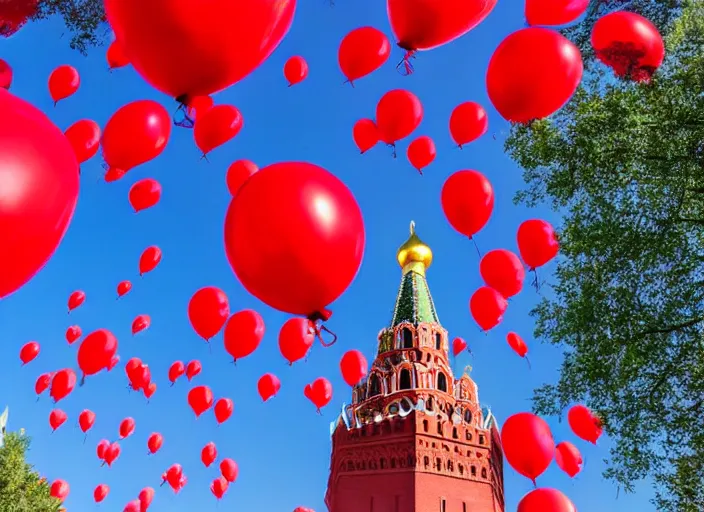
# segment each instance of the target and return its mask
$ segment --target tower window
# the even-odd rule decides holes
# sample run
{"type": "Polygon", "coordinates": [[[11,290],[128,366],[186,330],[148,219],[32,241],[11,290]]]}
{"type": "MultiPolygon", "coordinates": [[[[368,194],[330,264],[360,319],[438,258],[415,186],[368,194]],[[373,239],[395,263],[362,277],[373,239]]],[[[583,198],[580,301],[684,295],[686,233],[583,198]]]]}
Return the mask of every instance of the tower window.
{"type": "Polygon", "coordinates": [[[404,390],[411,389],[411,375],[409,369],[402,369],[400,373],[400,377],[399,390],[404,390]]]}
{"type": "Polygon", "coordinates": [[[425,456],[424,459],[424,465],[426,469],[428,468],[430,463],[429,461],[429,457],[427,456],[425,456]]]}
{"type": "Polygon", "coordinates": [[[464,414],[464,421],[467,423],[471,423],[472,421],[472,414],[470,410],[469,409],[465,409],[464,414]]]}
{"type": "Polygon", "coordinates": [[[440,512],[446,512],[446,501],[443,497],[442,499],[441,497],[440,512]]]}
{"type": "Polygon", "coordinates": [[[443,374],[442,372],[438,374],[438,381],[437,386],[438,390],[445,392],[447,392],[447,379],[444,373],[443,374]]]}
{"type": "Polygon", "coordinates": [[[475,466],[471,466],[471,475],[472,477],[476,477],[476,468],[475,466]]]}
{"type": "Polygon", "coordinates": [[[379,377],[376,375],[371,375],[369,383],[369,397],[378,396],[381,392],[381,383],[379,377]]]}
{"type": "Polygon", "coordinates": [[[437,432],[439,435],[443,435],[443,427],[441,422],[438,422],[437,425],[437,432]]]}
{"type": "Polygon", "coordinates": [[[402,348],[413,348],[413,336],[412,332],[408,329],[403,329],[402,332],[402,348]]]}
{"type": "Polygon", "coordinates": [[[481,477],[485,479],[487,478],[487,472],[485,468],[482,468],[481,473],[481,477]]]}
{"type": "Polygon", "coordinates": [[[467,512],[467,506],[465,502],[463,502],[463,512],[467,512]]]}
{"type": "Polygon", "coordinates": [[[435,347],[437,350],[441,350],[442,346],[442,337],[440,333],[435,333],[435,347]]]}
{"type": "Polygon", "coordinates": [[[428,420],[423,420],[423,426],[424,432],[428,432],[428,420]]]}
{"type": "Polygon", "coordinates": [[[485,438],[486,437],[482,434],[480,434],[479,437],[479,443],[480,445],[484,445],[486,441],[485,438]]]}
{"type": "Polygon", "coordinates": [[[452,435],[453,439],[458,439],[458,431],[457,427],[453,427],[453,433],[452,435]]]}
{"type": "Polygon", "coordinates": [[[431,411],[433,410],[434,403],[433,402],[433,398],[429,396],[426,402],[426,410],[431,411]]]}
{"type": "Polygon", "coordinates": [[[466,431],[466,440],[468,441],[472,441],[472,435],[470,431],[466,431]]]}

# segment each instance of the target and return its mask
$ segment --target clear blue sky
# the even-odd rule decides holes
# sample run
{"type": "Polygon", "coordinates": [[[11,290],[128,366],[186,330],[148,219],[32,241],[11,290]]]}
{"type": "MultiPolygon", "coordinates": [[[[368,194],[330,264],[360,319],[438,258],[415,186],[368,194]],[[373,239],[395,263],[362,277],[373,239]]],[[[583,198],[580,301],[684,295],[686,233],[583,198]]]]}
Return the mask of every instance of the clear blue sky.
{"type": "MultiPolygon", "coordinates": [[[[511,198],[522,185],[521,172],[501,151],[509,125],[490,107],[483,78],[492,51],[504,36],[523,26],[522,1],[502,0],[486,21],[468,35],[447,46],[417,56],[414,75],[402,78],[394,69],[403,52],[395,47],[385,67],[350,88],[337,67],[337,44],[350,29],[371,24],[392,36],[382,0],[336,0],[334,9],[324,0],[300,0],[292,30],[268,61],[242,82],[215,97],[217,102],[235,104],[244,113],[244,129],[235,140],[209,155],[210,164],[200,160],[190,130],[176,128],[163,156],[130,172],[126,179],[112,184],[97,182],[102,173],[100,155],[83,166],[78,209],[63,244],[45,269],[19,292],[1,302],[0,405],[10,405],[10,429],[25,428],[34,439],[29,459],[49,479],[64,478],[72,487],[65,505],[69,512],[93,510],[92,491],[98,483],[108,483],[112,491],[101,510],[118,511],[146,485],[158,488],[162,472],[176,461],[183,465],[190,482],[177,497],[166,487],[158,489],[151,512],[218,511],[208,483],[219,473],[200,464],[200,449],[209,441],[240,464],[240,476],[219,509],[289,512],[299,504],[323,512],[330,453],[329,426],[351,394],[339,375],[338,362],[344,351],[355,347],[373,359],[378,331],[389,322],[401,274],[394,259],[397,247],[407,238],[409,220],[416,220],[418,234],[434,249],[435,261],[428,278],[441,320],[452,336],[464,336],[474,352],[474,360],[464,353],[454,365],[457,371],[471,362],[483,404],[490,405],[499,420],[529,408],[532,388],[556,378],[561,352],[533,341],[529,312],[539,297],[529,286],[511,302],[505,321],[487,336],[480,334],[468,311],[468,298],[481,283],[475,249],[447,224],[439,204],[443,179],[459,169],[477,169],[489,176],[496,190],[495,214],[477,238],[480,249],[515,248],[515,232],[521,221],[537,215],[560,224],[551,212],[514,206],[511,198]],[[277,331],[288,316],[272,310],[246,294],[227,264],[222,241],[223,218],[230,198],[224,181],[228,164],[242,157],[261,165],[298,159],[319,164],[339,176],[357,196],[366,220],[367,244],[362,270],[346,294],[334,304],[331,325],[340,341],[330,349],[315,346],[307,362],[288,367],[278,350],[277,331]],[[52,407],[46,395],[36,404],[33,387],[39,373],[75,366],[75,350],[64,341],[65,328],[77,322],[85,332],[108,327],[119,339],[122,362],[136,355],[149,364],[159,388],[151,402],[126,390],[124,366],[91,379],[59,405],[69,414],[69,422],[51,435],[47,417],[52,407]],[[439,155],[422,177],[405,160],[405,140],[395,161],[384,145],[360,156],[351,139],[352,124],[361,117],[373,117],[377,100],[392,88],[406,88],[420,96],[426,115],[416,134],[434,137],[439,155]],[[191,329],[185,311],[192,292],[205,285],[217,285],[228,293],[232,309],[256,308],[265,317],[267,332],[259,351],[232,367],[219,337],[213,341],[212,353],[191,329]],[[204,370],[195,383],[210,385],[217,396],[229,396],[236,404],[232,420],[217,429],[212,414],[196,421],[186,402],[187,383],[168,388],[167,370],[172,361],[201,359],[204,370]],[[451,108],[467,99],[481,102],[490,114],[489,134],[461,151],[454,148],[447,129],[451,108]],[[101,438],[116,438],[119,421],[129,415],[136,419],[136,434],[122,443],[122,454],[112,469],[100,468],[94,447],[101,438]],[[161,181],[164,198],[156,208],[134,215],[126,198],[131,183],[147,176],[161,181]],[[327,376],[336,388],[332,403],[319,417],[302,393],[304,385],[319,376],[327,376]],[[282,74],[283,62],[296,53],[307,58],[311,72],[305,82],[289,89],[282,74]],[[155,243],[165,255],[158,270],[140,280],[136,266],[142,250],[155,243]],[[280,395],[263,405],[255,389],[259,375],[274,371],[283,381],[280,395]],[[521,333],[529,344],[533,370],[509,350],[504,338],[509,329],[521,333]],[[18,349],[30,339],[42,343],[42,355],[27,367],[20,368],[18,349]],[[98,418],[86,444],[75,423],[82,408],[95,410],[98,418]],[[152,317],[152,328],[134,339],[129,332],[133,317],[145,313],[152,317]],[[65,300],[76,288],[86,291],[87,303],[68,317],[65,300]],[[164,448],[155,456],[147,457],[146,439],[153,430],[164,434],[164,448]],[[122,279],[133,279],[135,289],[123,300],[115,301],[115,285],[122,279]]],[[[15,68],[14,92],[41,108],[62,130],[80,118],[92,118],[102,126],[117,108],[134,99],[155,99],[173,111],[173,101],[150,88],[130,67],[108,73],[103,48],[93,50],[87,58],[68,48],[68,35],[56,20],[28,26],[2,44],[0,55],[15,68]],[[79,93],[53,107],[46,86],[50,71],[59,64],[73,64],[83,75],[79,93]]],[[[595,448],[571,437],[566,424],[550,418],[555,438],[575,441],[587,460],[585,472],[572,482],[553,464],[538,483],[566,491],[581,512],[651,511],[649,485],[640,485],[636,495],[626,496],[601,478],[610,440],[595,448]]],[[[505,465],[507,511],[513,510],[532,484],[505,465]]]]}

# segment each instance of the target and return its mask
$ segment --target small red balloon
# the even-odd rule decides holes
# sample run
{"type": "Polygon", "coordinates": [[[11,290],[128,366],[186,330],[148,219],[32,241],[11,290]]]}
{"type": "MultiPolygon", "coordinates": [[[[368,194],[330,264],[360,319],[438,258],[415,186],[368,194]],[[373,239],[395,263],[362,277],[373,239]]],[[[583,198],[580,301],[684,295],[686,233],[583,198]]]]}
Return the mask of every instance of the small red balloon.
{"type": "Polygon", "coordinates": [[[78,163],[81,164],[96,155],[100,147],[101,130],[96,122],[88,119],[82,119],[73,124],[65,130],[65,135],[74,150],[78,163]]]}
{"type": "Polygon", "coordinates": [[[215,497],[219,500],[223,497],[229,486],[229,482],[225,478],[221,476],[213,480],[210,486],[211,491],[215,497]]]}
{"type": "Polygon", "coordinates": [[[149,452],[153,454],[160,450],[163,444],[163,436],[159,433],[152,433],[147,440],[147,444],[149,452]]]}
{"type": "Polygon", "coordinates": [[[139,265],[140,277],[146,273],[150,272],[156,268],[161,261],[162,257],[162,253],[160,248],[156,246],[150,246],[140,255],[139,265]]]}
{"type": "Polygon", "coordinates": [[[259,378],[257,385],[258,392],[263,401],[266,402],[270,398],[276,395],[280,389],[281,385],[279,378],[275,375],[270,373],[268,373],[259,378]]]}
{"type": "Polygon", "coordinates": [[[99,484],[94,490],[93,495],[95,503],[99,503],[105,500],[109,493],[109,486],[105,484],[99,484]]]}
{"type": "Polygon", "coordinates": [[[265,326],[264,321],[260,314],[253,310],[243,310],[232,315],[226,323],[224,333],[224,343],[226,351],[236,360],[247,356],[251,354],[257,349],[263,338],[265,331],[265,326]]]}
{"type": "Polygon", "coordinates": [[[129,64],[129,60],[126,56],[121,46],[117,40],[113,40],[109,46],[106,52],[106,59],[110,70],[127,66],[129,64]]]}
{"type": "Polygon", "coordinates": [[[81,430],[85,433],[92,428],[95,422],[96,417],[95,413],[90,410],[86,409],[80,413],[79,418],[79,426],[81,430]]]}
{"type": "Polygon", "coordinates": [[[140,332],[148,328],[151,323],[151,319],[149,315],[143,314],[139,315],[133,320],[131,330],[132,328],[132,334],[135,335],[140,332]]]}
{"type": "Polygon", "coordinates": [[[188,402],[197,417],[198,417],[213,406],[213,394],[209,387],[205,386],[197,386],[190,390],[188,394],[188,402]]]}
{"type": "Polygon", "coordinates": [[[206,468],[210,466],[217,458],[217,449],[215,443],[210,442],[204,446],[201,452],[201,460],[203,464],[204,464],[206,468]]]}
{"type": "Polygon", "coordinates": [[[9,90],[11,86],[13,78],[13,71],[11,66],[4,60],[0,58],[0,88],[4,89],[9,90]]]}
{"type": "Polygon", "coordinates": [[[517,242],[521,257],[526,264],[533,270],[546,264],[556,256],[559,250],[559,244],[554,229],[548,222],[535,219],[524,221],[519,227],[517,233],[517,242]]]}
{"type": "Polygon", "coordinates": [[[226,458],[221,461],[220,466],[221,473],[224,478],[230,483],[234,483],[236,481],[238,474],[238,466],[235,461],[229,458],[226,458]]]}
{"type": "Polygon", "coordinates": [[[461,337],[457,337],[453,339],[452,346],[453,355],[455,357],[468,348],[467,342],[461,337]]]}
{"type": "Polygon", "coordinates": [[[471,297],[469,305],[472,316],[482,330],[487,331],[498,325],[503,319],[503,315],[507,308],[508,304],[505,298],[497,291],[487,286],[482,286],[471,297]]]}
{"type": "Polygon", "coordinates": [[[589,0],[526,0],[525,5],[525,17],[528,25],[555,26],[563,25],[571,23],[581,16],[586,10],[589,5],[589,0]]]}
{"type": "Polygon", "coordinates": [[[407,148],[407,157],[412,166],[422,174],[422,170],[433,162],[436,156],[436,148],[433,140],[427,136],[420,136],[412,141],[407,148]]]}
{"type": "Polygon", "coordinates": [[[70,490],[69,484],[63,480],[58,479],[52,482],[50,489],[50,496],[63,502],[69,494],[70,490]]]}
{"type": "Polygon", "coordinates": [[[194,131],[194,136],[197,147],[201,150],[204,156],[214,149],[224,144],[232,139],[239,133],[243,126],[243,119],[239,110],[235,107],[231,105],[217,105],[208,110],[201,116],[195,124],[194,131]]]}
{"type": "Polygon", "coordinates": [[[504,423],[501,430],[501,440],[506,460],[518,473],[529,478],[535,483],[535,479],[543,473],[554,459],[555,445],[550,428],[544,420],[533,414],[524,412],[510,416],[504,423]]]}
{"type": "Polygon", "coordinates": [[[204,114],[214,106],[214,100],[208,94],[203,96],[187,97],[184,101],[187,107],[188,116],[194,121],[204,114]]]}
{"type": "Polygon", "coordinates": [[[450,133],[453,140],[460,148],[464,145],[476,140],[485,134],[488,129],[488,119],[487,114],[484,108],[476,102],[469,101],[460,104],[452,111],[449,122],[450,133]]]}
{"type": "Polygon", "coordinates": [[[310,384],[306,385],[304,391],[304,395],[315,405],[318,412],[331,401],[333,393],[332,385],[325,377],[319,377],[310,384]]]}
{"type": "Polygon", "coordinates": [[[40,347],[39,343],[33,341],[27,343],[21,348],[20,353],[20,359],[23,365],[27,364],[35,359],[39,355],[40,351],[40,347]]]}
{"type": "Polygon", "coordinates": [[[107,451],[110,446],[110,442],[108,440],[104,439],[97,444],[96,450],[97,456],[100,460],[104,460],[105,459],[105,455],[107,451]]]}
{"type": "Polygon", "coordinates": [[[284,66],[284,76],[289,83],[289,87],[304,81],[308,74],[308,65],[304,58],[300,56],[294,56],[287,60],[284,66]]]}
{"type": "Polygon", "coordinates": [[[121,448],[118,442],[114,442],[108,446],[105,450],[104,459],[109,468],[114,462],[118,459],[121,452],[121,448]]]}
{"type": "Polygon", "coordinates": [[[187,364],[185,372],[187,378],[189,382],[196,376],[202,372],[202,366],[199,360],[192,360],[187,364]]]}
{"type": "Polygon", "coordinates": [[[132,185],[129,192],[129,201],[136,213],[154,206],[160,201],[162,190],[161,184],[156,179],[147,178],[139,181],[132,185]]]}
{"type": "Polygon", "coordinates": [[[540,488],[532,491],[525,495],[518,504],[517,512],[578,512],[573,503],[563,494],[559,491],[551,488],[540,488]]]}
{"type": "Polygon", "coordinates": [[[85,292],[79,290],[73,292],[69,297],[68,302],[68,306],[69,312],[79,307],[85,302],[86,296],[85,292]]]}
{"type": "Polygon", "coordinates": [[[51,383],[53,375],[50,373],[45,373],[40,375],[37,379],[35,383],[35,394],[39,395],[43,394],[49,387],[51,383]]]}
{"type": "Polygon", "coordinates": [[[143,390],[145,396],[148,400],[153,396],[157,389],[157,384],[154,382],[150,382],[148,386],[143,390]]]}
{"type": "Polygon", "coordinates": [[[74,67],[67,65],[61,65],[54,69],[50,75],[48,83],[50,94],[55,103],[72,95],[77,91],[80,85],[80,76],[78,72],[74,67]]]}
{"type": "Polygon", "coordinates": [[[379,141],[379,133],[376,124],[373,120],[364,118],[366,119],[361,119],[356,122],[353,127],[353,140],[359,149],[361,154],[363,154],[376,145],[379,141]]]}
{"type": "Polygon", "coordinates": [[[522,338],[517,333],[513,332],[509,332],[506,338],[509,345],[520,357],[525,357],[528,352],[528,348],[526,344],[522,338]]]}
{"type": "Polygon", "coordinates": [[[170,367],[168,373],[168,377],[172,385],[182,376],[185,374],[185,364],[181,361],[175,361],[170,367]]]}
{"type": "Polygon", "coordinates": [[[55,409],[50,412],[49,418],[49,422],[51,427],[53,431],[57,430],[60,426],[64,424],[67,419],[67,414],[63,411],[59,409],[55,409]]]}
{"type": "Polygon", "coordinates": [[[130,436],[134,433],[135,427],[135,420],[130,417],[123,419],[119,426],[119,431],[120,439],[124,439],[130,436]]]}
{"type": "Polygon", "coordinates": [[[315,512],[313,509],[305,507],[299,506],[294,509],[293,512],[315,512]]]}
{"type": "Polygon", "coordinates": [[[93,375],[108,367],[118,348],[118,342],[114,335],[106,329],[99,329],[89,334],[83,341],[78,349],[77,358],[79,367],[85,376],[93,375]]]}
{"type": "Polygon", "coordinates": [[[582,470],[583,460],[580,452],[571,442],[563,441],[556,446],[555,459],[558,466],[568,475],[573,478],[582,470]]]}
{"type": "Polygon", "coordinates": [[[70,394],[74,390],[77,379],[75,372],[70,369],[62,369],[55,373],[52,379],[50,393],[51,397],[57,402],[58,402],[70,394]]]}
{"type": "Polygon", "coordinates": [[[222,424],[230,418],[233,412],[234,406],[233,401],[228,398],[220,398],[215,404],[214,409],[214,413],[218,424],[222,424]]]}
{"type": "Polygon", "coordinates": [[[128,293],[132,288],[132,284],[130,281],[126,280],[125,281],[121,281],[117,286],[117,291],[118,297],[121,297],[128,293]]]}
{"type": "Polygon", "coordinates": [[[126,506],[124,507],[123,512],[141,512],[143,509],[141,505],[139,500],[133,500],[129,502],[128,502],[126,506]]]}
{"type": "Polygon", "coordinates": [[[589,442],[595,444],[603,432],[602,420],[584,405],[573,405],[568,412],[568,422],[572,430],[579,438],[589,442]]]}
{"type": "Polygon", "coordinates": [[[153,500],[155,494],[155,490],[150,487],[144,487],[140,492],[138,497],[140,509],[136,512],[146,512],[148,508],[151,504],[153,500]]]}
{"type": "Polygon", "coordinates": [[[312,346],[315,339],[315,331],[313,323],[309,320],[305,318],[292,318],[284,323],[279,333],[279,347],[281,353],[290,364],[304,358],[312,346]]]}
{"type": "Polygon", "coordinates": [[[462,170],[451,175],[444,183],[441,194],[441,204],[446,217],[453,228],[462,234],[470,238],[476,235],[487,223],[493,211],[494,205],[494,193],[492,185],[484,175],[475,170],[462,170]]]}
{"type": "Polygon", "coordinates": [[[502,249],[490,251],[483,256],[480,262],[480,273],[486,285],[496,290],[507,299],[517,294],[521,291],[525,277],[525,271],[523,265],[518,257],[513,252],[502,249]]]}
{"type": "Polygon", "coordinates": [[[231,164],[227,171],[226,180],[227,186],[230,193],[234,197],[242,186],[252,175],[258,171],[257,165],[248,160],[237,160],[231,164]]]}
{"type": "Polygon", "coordinates": [[[367,374],[368,368],[368,362],[361,352],[357,350],[350,350],[343,355],[340,361],[340,367],[343,378],[348,385],[353,386],[357,385],[363,377],[367,374]]]}
{"type": "Polygon", "coordinates": [[[196,333],[207,342],[221,331],[230,314],[229,300],[225,292],[218,288],[213,286],[209,286],[200,289],[194,293],[188,304],[188,317],[192,326],[196,333]]]}
{"type": "Polygon", "coordinates": [[[338,63],[342,72],[350,83],[371,73],[381,67],[389,58],[391,49],[390,42],[384,33],[373,27],[366,26],[352,30],[342,39],[338,51],[338,63]]]}
{"type": "Polygon", "coordinates": [[[388,144],[394,144],[398,141],[410,135],[418,126],[423,118],[423,107],[419,99],[412,93],[405,90],[398,89],[387,92],[379,101],[376,108],[376,124],[378,129],[380,140],[388,144]]]}

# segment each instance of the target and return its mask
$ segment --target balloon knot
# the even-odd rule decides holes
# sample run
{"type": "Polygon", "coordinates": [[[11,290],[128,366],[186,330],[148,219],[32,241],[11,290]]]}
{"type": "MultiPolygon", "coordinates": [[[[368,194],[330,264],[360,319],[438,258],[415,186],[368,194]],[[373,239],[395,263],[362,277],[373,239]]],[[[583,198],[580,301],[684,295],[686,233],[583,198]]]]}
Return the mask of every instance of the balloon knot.
{"type": "Polygon", "coordinates": [[[407,50],[402,60],[397,64],[396,68],[399,73],[403,76],[408,76],[414,73],[414,68],[411,62],[411,60],[416,58],[416,51],[406,48],[399,43],[400,48],[407,50]]]}
{"type": "Polygon", "coordinates": [[[195,120],[189,116],[188,112],[188,108],[185,102],[187,98],[185,94],[176,99],[180,104],[173,116],[173,121],[174,125],[183,128],[190,129],[194,128],[195,120]]]}
{"type": "Polygon", "coordinates": [[[320,341],[321,345],[326,348],[332,346],[337,340],[337,335],[322,324],[331,318],[333,312],[327,309],[323,309],[322,311],[316,311],[307,317],[313,324],[316,338],[320,341]],[[323,337],[323,332],[330,334],[333,338],[327,343],[323,337]]]}
{"type": "Polygon", "coordinates": [[[343,81],[343,85],[349,83],[353,89],[354,88],[355,88],[354,82],[351,80],[349,79],[344,82],[343,81]]]}

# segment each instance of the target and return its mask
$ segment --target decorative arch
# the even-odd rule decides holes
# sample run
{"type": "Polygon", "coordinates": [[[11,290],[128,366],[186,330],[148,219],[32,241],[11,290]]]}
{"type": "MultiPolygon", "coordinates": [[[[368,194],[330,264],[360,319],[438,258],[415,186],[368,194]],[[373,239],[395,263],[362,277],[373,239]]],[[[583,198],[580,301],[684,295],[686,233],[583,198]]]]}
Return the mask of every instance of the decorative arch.
{"type": "Polygon", "coordinates": [[[367,397],[370,398],[376,396],[381,395],[383,388],[381,377],[377,373],[372,373],[369,378],[368,385],[368,390],[367,397]]]}
{"type": "Polygon", "coordinates": [[[442,372],[442,371],[438,373],[437,380],[437,389],[440,391],[446,392],[447,394],[448,386],[447,377],[444,372],[442,372]]]}
{"type": "Polygon", "coordinates": [[[439,331],[435,331],[434,334],[434,339],[435,349],[438,350],[442,350],[443,346],[443,342],[442,335],[439,331]]]}
{"type": "Polygon", "coordinates": [[[398,390],[407,390],[412,389],[413,386],[411,369],[407,367],[403,367],[399,372],[398,381],[398,390]]]}

